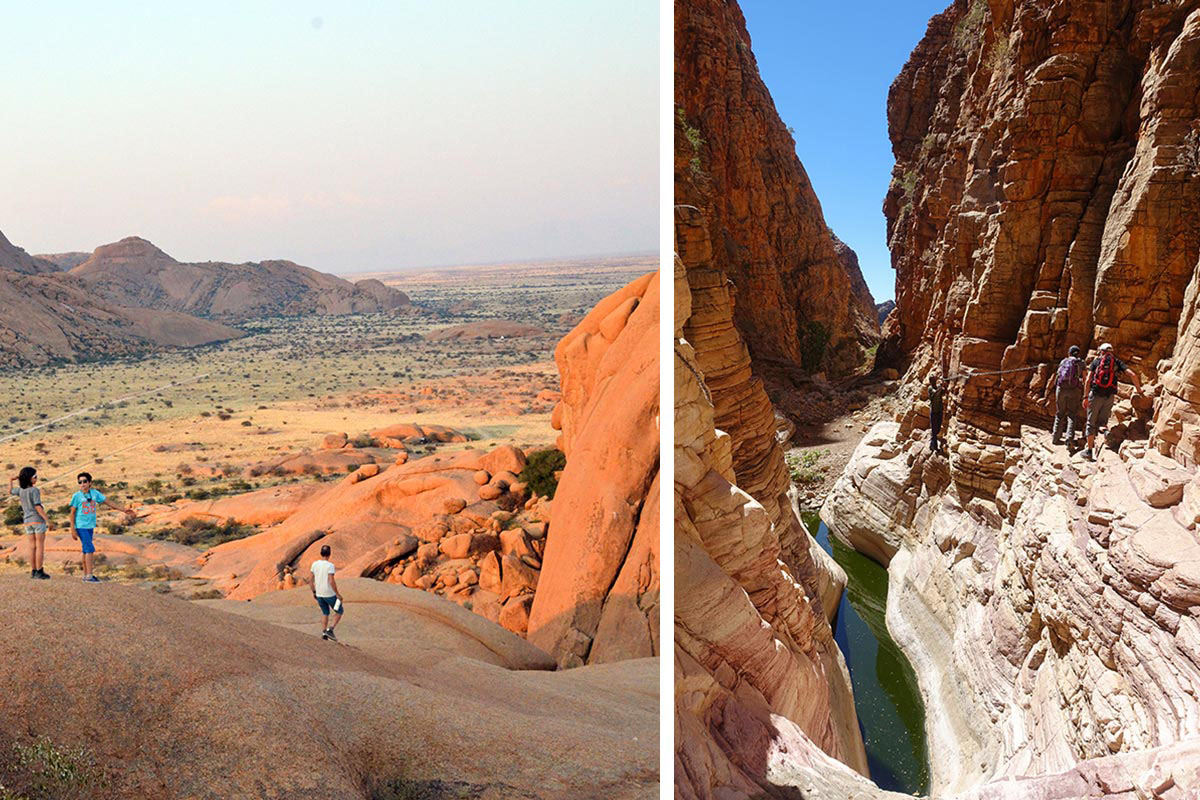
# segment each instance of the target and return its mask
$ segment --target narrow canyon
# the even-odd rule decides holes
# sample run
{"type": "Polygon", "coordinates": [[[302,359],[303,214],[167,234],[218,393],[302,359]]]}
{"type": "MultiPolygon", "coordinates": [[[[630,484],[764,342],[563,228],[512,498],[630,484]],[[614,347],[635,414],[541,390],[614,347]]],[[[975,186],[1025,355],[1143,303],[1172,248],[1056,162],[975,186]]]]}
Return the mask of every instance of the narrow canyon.
{"type": "Polygon", "coordinates": [[[1180,0],[957,0],[934,18],[890,89],[886,112],[895,165],[884,205],[897,301],[880,330],[856,261],[830,229],[758,69],[742,13],[734,2],[692,0],[675,6],[675,557],[676,795],[680,797],[901,797],[891,788],[941,798],[1184,798],[1200,793],[1200,415],[1200,224],[1200,2],[1180,0]],[[796,420],[794,397],[812,386],[859,386],[873,375],[891,402],[865,433],[820,509],[820,519],[836,542],[886,567],[886,632],[912,669],[923,706],[927,774],[922,785],[889,786],[872,766],[870,726],[835,634],[847,573],[804,527],[783,450],[796,420]],[[1094,458],[1051,440],[1056,366],[1074,344],[1091,360],[1105,343],[1140,377],[1141,392],[1123,380],[1094,458]],[[943,453],[930,452],[929,377],[948,377],[943,453]]]}

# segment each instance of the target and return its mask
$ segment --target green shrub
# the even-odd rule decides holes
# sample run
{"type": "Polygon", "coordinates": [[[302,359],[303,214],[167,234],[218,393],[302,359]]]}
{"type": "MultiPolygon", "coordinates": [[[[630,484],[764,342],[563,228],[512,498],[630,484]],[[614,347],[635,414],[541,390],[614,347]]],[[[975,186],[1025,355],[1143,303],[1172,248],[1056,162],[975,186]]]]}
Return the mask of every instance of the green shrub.
{"type": "Polygon", "coordinates": [[[701,149],[706,142],[699,129],[688,124],[683,107],[677,107],[678,119],[686,139],[691,146],[693,155],[689,162],[689,168],[694,176],[702,175],[701,149]]]}
{"type": "Polygon", "coordinates": [[[566,463],[566,455],[556,449],[550,449],[535,452],[528,457],[527,462],[519,477],[521,481],[525,483],[530,491],[553,500],[556,491],[558,482],[554,473],[563,469],[566,463]]]}
{"type": "Polygon", "coordinates": [[[987,0],[972,0],[967,12],[955,24],[952,36],[952,42],[955,48],[962,52],[969,50],[982,40],[988,13],[988,5],[987,0]]]}
{"type": "Polygon", "coordinates": [[[257,533],[258,529],[254,526],[240,524],[231,518],[219,523],[199,518],[193,517],[185,520],[177,527],[159,529],[150,533],[151,537],[160,540],[168,540],[191,546],[212,547],[230,541],[243,538],[257,533]]]}
{"type": "Polygon", "coordinates": [[[789,477],[793,483],[804,484],[820,483],[824,478],[828,469],[827,465],[820,465],[821,459],[829,454],[829,450],[810,450],[799,454],[789,453],[784,457],[789,471],[789,477]]]}
{"type": "Polygon", "coordinates": [[[21,525],[25,516],[19,502],[7,505],[4,512],[4,524],[11,527],[21,525]]]}

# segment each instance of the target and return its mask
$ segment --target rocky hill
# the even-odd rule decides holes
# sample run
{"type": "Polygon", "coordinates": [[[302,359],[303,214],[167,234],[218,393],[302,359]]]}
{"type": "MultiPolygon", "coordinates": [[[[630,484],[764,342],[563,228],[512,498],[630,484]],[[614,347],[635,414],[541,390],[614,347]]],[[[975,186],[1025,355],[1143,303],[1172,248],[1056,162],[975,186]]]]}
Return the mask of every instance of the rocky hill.
{"type": "Polygon", "coordinates": [[[23,249],[13,244],[0,231],[0,270],[5,270],[28,274],[37,274],[57,272],[59,268],[56,264],[40,256],[31,256],[23,249]]]}
{"type": "Polygon", "coordinates": [[[1193,689],[1200,681],[1200,575],[1196,574],[1200,446],[1198,328],[1200,229],[1192,222],[1200,196],[1200,3],[1140,0],[1125,3],[959,0],[935,18],[890,90],[887,119],[897,164],[884,206],[897,278],[897,302],[878,355],[906,368],[898,418],[870,430],[821,512],[836,537],[889,566],[888,628],[913,665],[925,700],[934,796],[1100,796],[1125,798],[1191,796],[1200,790],[1200,704],[1193,689]],[[1143,395],[1122,383],[1105,447],[1094,464],[1049,440],[1054,367],[1071,344],[1093,353],[1105,341],[1142,377],[1143,395]],[[924,382],[932,372],[955,374],[947,407],[948,458],[929,454],[924,382]]]}
{"type": "Polygon", "coordinates": [[[170,310],[235,322],[253,317],[275,315],[373,313],[411,310],[413,306],[405,294],[372,279],[354,283],[286,261],[277,260],[258,263],[230,264],[220,262],[180,263],[149,242],[138,237],[130,237],[97,248],[88,259],[70,270],[69,275],[103,298],[124,306],[170,310]]]}
{"type": "Polygon", "coordinates": [[[880,326],[882,327],[887,317],[896,306],[894,300],[888,300],[884,302],[876,304],[876,310],[880,326]]]}
{"type": "Polygon", "coordinates": [[[863,350],[879,336],[874,303],[849,248],[841,247],[825,223],[819,203],[795,151],[795,145],[759,75],[742,13],[735,2],[699,0],[675,4],[675,202],[700,209],[714,246],[713,263],[732,281],[735,325],[754,359],[756,372],[772,361],[805,373],[847,373],[864,362],[863,350]]]}
{"type": "Polygon", "coordinates": [[[0,369],[43,365],[57,361],[81,361],[107,357],[132,355],[160,347],[188,347],[239,337],[241,332],[220,323],[175,312],[120,307],[97,298],[60,274],[29,274],[0,269],[0,369]]]}
{"type": "Polygon", "coordinates": [[[278,592],[250,603],[231,601],[189,602],[114,583],[95,587],[64,578],[44,583],[0,578],[0,597],[15,614],[0,648],[0,670],[8,693],[0,709],[0,782],[10,796],[69,798],[322,798],[358,800],[405,797],[566,798],[586,797],[657,798],[657,660],[644,659],[556,673],[548,656],[498,626],[430,594],[374,581],[339,579],[347,611],[338,633],[357,644],[340,646],[318,639],[319,620],[308,589],[278,592]],[[88,613],[72,621],[73,611],[87,607],[88,613]]]}

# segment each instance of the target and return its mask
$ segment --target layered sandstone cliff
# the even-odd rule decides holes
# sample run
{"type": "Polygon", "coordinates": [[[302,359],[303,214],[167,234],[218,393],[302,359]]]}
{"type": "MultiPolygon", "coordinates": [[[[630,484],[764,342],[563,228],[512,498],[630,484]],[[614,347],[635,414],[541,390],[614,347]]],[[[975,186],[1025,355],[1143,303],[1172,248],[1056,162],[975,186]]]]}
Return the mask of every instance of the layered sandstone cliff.
{"type": "Polygon", "coordinates": [[[839,761],[865,773],[866,760],[845,665],[833,639],[824,608],[835,607],[845,576],[833,577],[811,553],[820,550],[803,529],[787,501],[783,454],[773,435],[773,411],[759,380],[751,374],[749,354],[734,326],[730,294],[721,269],[714,265],[706,227],[697,210],[677,209],[675,288],[675,495],[676,792],[682,797],[746,797],[780,793],[796,779],[776,772],[779,762],[798,770],[801,761],[844,786],[867,785],[839,761]]]}
{"type": "Polygon", "coordinates": [[[98,295],[120,305],[175,311],[232,321],[271,315],[372,313],[412,309],[407,295],[374,279],[354,283],[284,260],[237,264],[217,262],[180,263],[148,241],[137,237],[129,237],[97,248],[88,259],[70,270],[69,275],[98,295]]]}
{"type": "Polygon", "coordinates": [[[732,283],[736,293],[733,306],[736,327],[760,370],[769,361],[807,372],[848,372],[864,362],[863,348],[878,335],[874,303],[853,258],[839,258],[838,242],[825,224],[820,205],[794,149],[794,143],[758,73],[742,13],[736,3],[723,0],[698,0],[675,3],[676,203],[694,206],[701,211],[713,246],[713,263],[732,283]]]}
{"type": "Polygon", "coordinates": [[[898,297],[880,354],[908,366],[902,393],[909,402],[897,421],[876,425],[859,447],[821,513],[835,536],[889,566],[888,628],[917,672],[925,703],[933,796],[1187,797],[1200,790],[1200,704],[1194,692],[1200,678],[1200,538],[1197,533],[1195,317],[1200,231],[1188,218],[1200,199],[1200,172],[1193,156],[1200,133],[1200,4],[1193,2],[970,1],[956,3],[935,18],[890,92],[888,118],[897,164],[885,203],[898,297]],[[1046,429],[1054,367],[1072,343],[1090,349],[1109,341],[1148,386],[1143,397],[1121,389],[1106,449],[1096,465],[1051,443],[1046,429]],[[947,427],[948,457],[929,454],[922,386],[930,372],[954,372],[947,427]]]}
{"type": "MultiPolygon", "coordinates": [[[[1193,325],[1200,232],[1190,213],[1200,206],[1200,10],[1194,2],[992,2],[958,2],[936,18],[892,87],[888,107],[889,128],[897,161],[884,207],[897,279],[897,320],[881,352],[912,363],[909,378],[920,381],[931,368],[955,373],[1030,368],[968,381],[954,392],[962,412],[993,434],[1005,434],[1001,419],[1046,419],[1053,368],[1071,343],[1087,349],[1106,341],[1144,378],[1159,384],[1150,433],[1154,447],[1191,464],[1200,454],[1194,406],[1197,381],[1193,325]]],[[[1148,403],[1141,424],[1150,423],[1148,403]]]]}

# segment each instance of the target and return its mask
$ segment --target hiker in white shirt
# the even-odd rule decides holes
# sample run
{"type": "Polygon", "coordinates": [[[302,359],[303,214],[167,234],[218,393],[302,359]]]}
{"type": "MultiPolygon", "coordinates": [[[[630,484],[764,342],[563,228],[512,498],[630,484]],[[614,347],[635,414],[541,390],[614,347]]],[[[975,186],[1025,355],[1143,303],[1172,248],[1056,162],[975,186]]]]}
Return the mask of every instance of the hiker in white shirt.
{"type": "Polygon", "coordinates": [[[342,598],[334,578],[335,568],[333,563],[327,559],[331,553],[331,548],[325,544],[320,551],[321,559],[314,562],[311,567],[313,595],[321,610],[323,631],[322,638],[337,641],[334,629],[342,617],[343,609],[342,598]],[[329,618],[332,611],[332,623],[329,618]]]}

